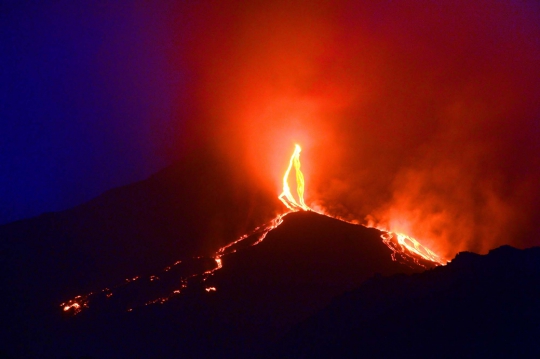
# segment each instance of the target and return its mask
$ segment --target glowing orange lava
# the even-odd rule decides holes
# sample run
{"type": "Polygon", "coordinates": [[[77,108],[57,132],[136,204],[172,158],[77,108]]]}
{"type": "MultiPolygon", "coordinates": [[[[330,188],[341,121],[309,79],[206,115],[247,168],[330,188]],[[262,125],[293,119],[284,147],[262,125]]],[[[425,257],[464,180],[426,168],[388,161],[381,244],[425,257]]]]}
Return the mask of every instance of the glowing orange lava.
{"type": "MultiPolygon", "coordinates": [[[[83,309],[88,308],[88,305],[87,296],[80,296],[80,295],[67,302],[63,303],[60,305],[62,308],[64,312],[69,312],[71,311],[74,315],[80,313],[83,309]]],[[[92,294],[91,292],[90,295],[92,294]]]]}
{"type": "Polygon", "coordinates": [[[279,199],[284,203],[286,207],[293,211],[302,210],[310,210],[310,208],[305,204],[303,196],[305,187],[303,174],[300,169],[300,157],[301,147],[296,143],[294,152],[290,159],[289,165],[287,169],[283,178],[283,192],[279,195],[279,199]],[[298,201],[296,201],[291,192],[288,182],[288,178],[293,165],[294,165],[295,170],[297,187],[298,201]]]}
{"type": "Polygon", "coordinates": [[[427,261],[436,263],[440,265],[445,265],[446,262],[426,247],[420,244],[416,239],[401,233],[390,232],[380,228],[376,228],[385,233],[380,236],[385,244],[393,251],[392,258],[395,262],[397,260],[396,255],[407,256],[413,259],[418,264],[422,265],[415,256],[419,257],[427,261]]]}
{"type": "MultiPolygon", "coordinates": [[[[254,246],[262,242],[268,233],[283,222],[283,217],[287,214],[281,214],[269,222],[256,228],[251,232],[242,236],[236,240],[220,248],[212,258],[215,263],[215,267],[200,273],[179,277],[177,287],[171,290],[168,295],[162,295],[135,306],[144,306],[156,304],[163,304],[173,298],[181,294],[183,290],[187,288],[190,280],[199,278],[203,283],[216,272],[223,267],[222,257],[237,252],[237,246],[243,246],[242,241],[249,240],[248,246],[254,246]]],[[[100,296],[108,299],[113,296],[113,291],[119,290],[136,281],[151,282],[160,281],[160,276],[170,271],[177,266],[182,265],[183,261],[176,261],[173,265],[165,267],[159,277],[156,275],[151,275],[146,278],[135,277],[127,278],[121,283],[111,289],[105,288],[97,292],[91,292],[85,295],[79,295],[68,301],[60,305],[63,311],[69,314],[76,315],[80,313],[83,309],[88,309],[91,301],[98,300],[100,296]]],[[[208,293],[217,291],[216,287],[210,286],[204,289],[208,293]]],[[[196,257],[192,259],[203,261],[209,259],[204,257],[196,257]]],[[[133,311],[134,307],[126,309],[129,312],[133,311]]]]}
{"type": "MultiPolygon", "coordinates": [[[[300,157],[301,147],[296,143],[295,150],[290,159],[289,165],[283,177],[283,191],[278,198],[284,203],[286,207],[293,211],[304,210],[312,210],[305,204],[303,196],[305,188],[304,177],[300,169],[300,157]],[[297,186],[298,201],[296,201],[291,192],[288,180],[293,164],[295,169],[297,186]]],[[[398,253],[402,256],[407,257],[418,264],[422,265],[415,256],[419,257],[427,261],[443,265],[447,263],[430,250],[421,244],[416,239],[401,233],[395,233],[379,227],[374,227],[385,233],[381,235],[383,242],[393,251],[392,256],[392,260],[397,260],[396,254],[398,253]]],[[[335,217],[325,213],[327,216],[341,220],[343,219],[335,217]]],[[[352,224],[358,224],[353,222],[348,222],[352,224]]]]}
{"type": "MultiPolygon", "coordinates": [[[[219,249],[212,258],[216,265],[211,269],[198,273],[180,277],[175,283],[176,288],[170,290],[168,295],[160,295],[140,305],[162,304],[174,297],[180,295],[183,289],[187,288],[189,281],[196,277],[204,282],[217,271],[223,267],[222,257],[229,255],[246,246],[243,242],[247,240],[247,246],[254,246],[262,242],[268,233],[279,226],[288,213],[301,210],[308,211],[312,210],[305,204],[303,196],[305,188],[304,177],[300,169],[300,155],[301,149],[300,145],[295,145],[295,149],[290,159],[289,164],[283,178],[283,191],[278,197],[290,211],[277,216],[271,221],[254,229],[251,233],[246,234],[219,249]],[[293,166],[295,170],[298,200],[295,199],[290,190],[288,179],[293,166]]],[[[393,260],[405,263],[413,262],[422,266],[420,259],[441,265],[447,263],[412,237],[399,233],[394,233],[382,228],[372,225],[365,226],[376,228],[383,232],[381,237],[385,245],[392,251],[391,256],[393,260]]],[[[136,281],[159,282],[161,276],[178,266],[184,265],[182,261],[177,261],[170,266],[165,267],[159,276],[153,275],[146,278],[141,278],[137,276],[128,279],[111,289],[105,288],[98,292],[91,292],[85,295],[80,295],[60,305],[64,312],[75,315],[89,307],[90,300],[101,295],[107,299],[113,297],[113,292],[136,281]]],[[[324,213],[319,213],[355,225],[360,225],[356,221],[352,222],[324,213]]],[[[204,288],[206,292],[215,292],[217,287],[209,286],[204,288]]],[[[207,260],[210,258],[195,257],[194,260],[207,260]]],[[[127,311],[131,312],[134,308],[128,308],[127,311]]]]}

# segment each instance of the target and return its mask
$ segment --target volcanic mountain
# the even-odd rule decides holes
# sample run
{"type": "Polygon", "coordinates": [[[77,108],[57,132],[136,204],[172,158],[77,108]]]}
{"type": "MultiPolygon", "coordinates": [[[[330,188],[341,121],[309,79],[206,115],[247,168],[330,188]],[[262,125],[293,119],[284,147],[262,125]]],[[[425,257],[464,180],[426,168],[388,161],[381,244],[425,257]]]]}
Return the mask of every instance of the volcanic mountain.
{"type": "MultiPolygon", "coordinates": [[[[0,227],[3,295],[0,312],[5,331],[0,344],[0,354],[9,357],[211,357],[295,356],[294,346],[304,350],[305,341],[294,339],[316,337],[318,318],[343,300],[338,296],[381,283],[383,292],[395,290],[377,278],[389,278],[390,283],[409,280],[422,271],[430,279],[442,269],[438,264],[404,250],[387,232],[349,223],[301,208],[259,188],[255,181],[219,156],[216,150],[190,156],[144,181],[112,190],[87,203],[67,211],[46,214],[0,227]]],[[[347,324],[348,310],[346,305],[335,316],[347,324]]],[[[317,339],[324,350],[332,355],[334,346],[326,347],[327,341],[317,339]]],[[[375,301],[382,296],[375,290],[365,295],[375,301]]],[[[384,316],[379,333],[390,322],[384,316]]],[[[295,151],[289,168],[299,159],[295,151]]],[[[336,328],[347,331],[331,322],[328,328],[336,328]]],[[[423,308],[415,307],[412,317],[423,308]]],[[[388,302],[383,295],[381,306],[388,302]]]]}
{"type": "Polygon", "coordinates": [[[6,330],[1,348],[3,354],[18,357],[66,356],[117,357],[153,357],[157,355],[190,357],[250,355],[276,340],[295,324],[324,307],[333,297],[356,287],[376,273],[383,275],[419,272],[436,265],[421,259],[394,261],[394,251],[381,239],[382,231],[348,223],[309,211],[299,211],[275,217],[287,210],[274,194],[264,192],[244,175],[231,170],[231,166],[213,151],[192,156],[144,181],[110,191],[87,203],[67,211],[46,214],[0,227],[2,258],[2,287],[6,294],[2,296],[1,316],[6,330]]]}
{"type": "MultiPolygon", "coordinates": [[[[74,317],[64,317],[57,303],[72,295],[72,289],[61,285],[49,272],[67,270],[75,277],[86,269],[78,270],[75,262],[69,270],[64,263],[51,264],[40,270],[44,257],[32,262],[23,255],[18,259],[10,258],[8,282],[8,297],[11,301],[3,305],[3,318],[10,318],[10,345],[18,343],[16,354],[28,354],[32,356],[42,354],[87,355],[99,357],[111,355],[152,357],[155,352],[174,355],[204,356],[218,354],[235,356],[263,346],[275,340],[293,325],[326,305],[333,297],[357,286],[375,273],[387,274],[420,272],[424,267],[402,264],[391,259],[392,251],[381,242],[380,231],[350,224],[310,212],[300,212],[287,215],[281,225],[269,233],[264,241],[255,246],[240,249],[223,257],[223,267],[205,281],[193,278],[183,293],[161,305],[157,304],[135,308],[131,313],[125,310],[144,296],[151,298],[151,294],[161,289],[152,287],[153,282],[142,278],[136,283],[118,289],[110,299],[99,298],[89,304],[89,309],[74,317]],[[33,274],[23,269],[25,265],[33,269],[33,274]],[[207,287],[217,291],[206,292],[207,287]]],[[[197,264],[192,261],[186,271],[196,271],[197,264]]],[[[96,276],[104,281],[108,274],[97,272],[96,276]]],[[[174,277],[162,279],[174,283],[174,277]]],[[[182,278],[176,277],[178,288],[182,278]]]]}

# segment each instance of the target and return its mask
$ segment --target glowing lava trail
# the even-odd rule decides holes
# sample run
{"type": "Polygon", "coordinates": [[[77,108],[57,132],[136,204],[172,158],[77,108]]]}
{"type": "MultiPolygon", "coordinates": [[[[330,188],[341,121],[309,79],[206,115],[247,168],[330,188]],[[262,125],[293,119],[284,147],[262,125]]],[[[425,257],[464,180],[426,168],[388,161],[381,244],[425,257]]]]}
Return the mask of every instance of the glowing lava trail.
{"type": "MultiPolygon", "coordinates": [[[[412,260],[417,264],[422,265],[417,256],[424,260],[442,265],[447,264],[434,253],[422,245],[416,239],[401,233],[395,233],[379,227],[372,227],[384,232],[381,236],[384,242],[392,251],[392,259],[395,261],[405,262],[412,260]]],[[[300,169],[300,157],[301,147],[296,143],[295,150],[290,159],[288,167],[283,178],[283,191],[279,197],[286,207],[293,211],[303,210],[307,211],[312,209],[305,204],[303,196],[305,188],[305,183],[303,174],[300,169]],[[298,198],[297,202],[291,192],[288,180],[293,165],[295,169],[298,198]]],[[[342,220],[326,213],[319,213],[335,219],[342,220]]],[[[357,225],[356,223],[349,223],[357,225]]]]}
{"type": "Polygon", "coordinates": [[[300,169],[300,157],[301,147],[296,143],[294,152],[290,159],[289,165],[287,169],[283,178],[283,191],[278,198],[284,203],[286,207],[293,211],[302,210],[310,210],[310,208],[305,204],[303,196],[304,192],[304,178],[303,174],[300,169]],[[290,190],[288,183],[288,178],[293,165],[295,169],[297,187],[298,203],[294,198],[290,190]]]}
{"type": "MultiPolygon", "coordinates": [[[[305,186],[303,173],[300,168],[300,157],[301,147],[296,145],[283,178],[283,191],[278,197],[290,211],[278,216],[268,223],[256,228],[251,232],[220,248],[213,257],[197,257],[183,261],[177,261],[173,265],[165,267],[161,273],[143,278],[135,277],[124,281],[111,289],[105,288],[100,291],[77,296],[70,300],[59,305],[65,313],[75,315],[88,308],[90,303],[101,303],[112,298],[129,296],[132,291],[132,286],[145,286],[145,292],[151,292],[149,299],[140,298],[138,303],[130,297],[124,302],[130,303],[126,311],[131,311],[136,307],[153,304],[163,304],[173,297],[180,295],[193,280],[203,283],[218,270],[223,267],[222,257],[247,247],[261,243],[269,232],[276,228],[283,222],[283,218],[290,212],[312,210],[305,203],[303,197],[305,186]],[[293,166],[295,170],[298,201],[291,193],[288,179],[293,166]],[[126,287],[130,285],[130,291],[126,287]]],[[[434,253],[409,236],[399,233],[394,233],[381,228],[374,227],[383,232],[381,236],[383,243],[392,251],[391,256],[393,260],[405,264],[413,263],[426,267],[421,261],[442,265],[447,264],[434,253]]],[[[204,288],[207,293],[215,292],[219,289],[213,286],[209,286],[204,288]]],[[[329,217],[344,220],[324,213],[319,213],[329,217]]],[[[354,225],[359,224],[348,222],[354,225]]]]}
{"type": "MultiPolygon", "coordinates": [[[[415,239],[402,233],[394,233],[382,228],[374,227],[385,233],[381,235],[383,241],[392,251],[392,259],[395,261],[406,262],[411,259],[417,264],[422,265],[417,257],[427,261],[443,265],[447,263],[434,253],[422,245],[415,239]]],[[[301,147],[296,143],[295,150],[290,159],[288,167],[283,178],[283,191],[279,197],[286,207],[292,211],[305,210],[305,211],[312,210],[305,204],[303,196],[305,188],[305,183],[303,174],[300,169],[300,157],[301,147]],[[296,201],[291,192],[288,180],[293,165],[295,169],[297,187],[298,201],[296,201]]],[[[323,215],[341,220],[328,214],[323,215]]]]}
{"type": "MultiPolygon", "coordinates": [[[[254,246],[262,242],[268,233],[280,225],[283,221],[284,216],[291,212],[287,212],[279,215],[267,224],[257,227],[250,233],[242,236],[236,240],[220,248],[211,259],[213,263],[211,268],[198,272],[187,274],[190,270],[185,270],[194,264],[181,261],[175,262],[172,266],[168,266],[158,275],[154,275],[141,279],[138,283],[144,282],[146,286],[150,287],[150,282],[165,282],[166,276],[171,277],[169,272],[178,272],[180,278],[175,277],[172,285],[170,278],[166,290],[160,289],[168,294],[155,296],[142,303],[137,303],[134,307],[153,304],[163,304],[173,297],[181,294],[182,290],[186,289],[190,281],[198,279],[204,282],[216,271],[222,268],[222,257],[235,252],[247,246],[254,246]]],[[[291,211],[310,210],[303,200],[304,184],[304,178],[300,168],[300,161],[299,156],[301,149],[297,144],[283,180],[283,191],[279,198],[291,211]],[[288,183],[288,178],[293,165],[295,169],[297,186],[298,203],[292,195],[288,183]]],[[[114,293],[120,292],[120,297],[126,290],[126,286],[138,280],[138,276],[123,282],[111,289],[107,288],[97,292],[91,292],[85,295],[79,295],[60,305],[63,311],[69,314],[75,315],[88,308],[90,302],[97,302],[113,297],[114,293]]],[[[210,258],[196,257],[191,262],[207,266],[210,258]]],[[[208,293],[217,291],[216,287],[206,287],[205,289],[208,293]]],[[[127,308],[131,312],[134,308],[127,308]]]]}
{"type": "MultiPolygon", "coordinates": [[[[256,245],[262,242],[268,233],[282,223],[286,213],[278,216],[268,223],[254,229],[251,233],[243,235],[238,239],[220,248],[213,257],[196,257],[186,261],[177,261],[173,264],[164,268],[162,272],[143,278],[138,277],[128,278],[111,289],[105,288],[99,291],[77,296],[70,300],[59,305],[66,314],[77,315],[83,310],[89,308],[91,302],[100,304],[104,301],[116,297],[122,297],[131,306],[125,309],[130,312],[136,307],[154,304],[162,304],[179,295],[185,290],[192,281],[199,281],[203,283],[216,271],[223,267],[221,258],[243,248],[256,245]],[[135,285],[144,286],[146,292],[151,292],[149,299],[138,298],[139,302],[135,302],[133,298],[125,298],[132,291],[126,287],[135,285]],[[194,270],[194,268],[208,267],[206,270],[194,270]]],[[[207,293],[218,291],[214,286],[204,288],[207,293]]]]}
{"type": "Polygon", "coordinates": [[[445,265],[446,261],[443,260],[433,252],[419,243],[416,239],[401,233],[390,232],[377,227],[372,227],[378,229],[384,233],[381,236],[383,243],[387,245],[393,252],[392,257],[393,260],[405,263],[411,260],[419,265],[424,266],[418,259],[436,263],[439,265],[445,265]]]}

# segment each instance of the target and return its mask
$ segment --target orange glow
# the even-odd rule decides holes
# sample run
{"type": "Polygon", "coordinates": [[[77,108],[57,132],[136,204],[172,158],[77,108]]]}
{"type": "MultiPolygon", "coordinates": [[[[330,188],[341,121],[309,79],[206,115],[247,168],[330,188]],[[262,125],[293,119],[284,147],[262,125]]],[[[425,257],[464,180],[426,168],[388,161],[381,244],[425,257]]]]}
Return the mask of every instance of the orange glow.
{"type": "MultiPolygon", "coordinates": [[[[84,296],[79,295],[72,299],[67,302],[63,303],[60,305],[63,309],[64,312],[70,312],[74,315],[80,313],[83,309],[88,308],[87,302],[88,295],[84,296]]],[[[89,295],[93,294],[94,293],[90,293],[89,295]]]]}
{"type": "Polygon", "coordinates": [[[293,211],[300,210],[310,210],[310,208],[305,204],[303,196],[304,192],[304,178],[303,174],[300,169],[300,156],[301,148],[297,143],[295,149],[290,159],[289,165],[287,169],[283,178],[283,191],[278,198],[284,203],[286,207],[293,211]],[[296,201],[291,192],[288,182],[289,175],[294,164],[295,171],[297,187],[298,201],[296,201]]]}
{"type": "MultiPolygon", "coordinates": [[[[423,265],[419,262],[417,257],[427,261],[436,263],[444,266],[447,262],[441,258],[432,251],[418,242],[417,240],[405,234],[393,232],[379,226],[374,225],[372,219],[366,227],[376,228],[384,233],[381,236],[383,243],[389,247],[392,251],[392,259],[395,261],[399,260],[396,255],[400,255],[404,258],[411,259],[418,264],[423,265]]],[[[283,192],[279,197],[288,208],[294,211],[301,209],[306,210],[311,210],[304,202],[303,198],[304,188],[304,180],[302,172],[300,170],[300,161],[299,157],[301,149],[299,145],[296,145],[296,149],[291,158],[289,166],[283,179],[283,192]],[[291,194],[287,180],[293,163],[295,167],[297,180],[299,203],[295,201],[291,194]]],[[[334,216],[329,214],[323,209],[321,214],[352,224],[359,225],[357,220],[350,221],[338,216],[334,216]]]]}
{"type": "Polygon", "coordinates": [[[418,241],[411,237],[401,233],[395,233],[399,244],[403,246],[412,253],[418,255],[426,260],[436,262],[440,264],[445,264],[445,262],[437,256],[437,255],[427,248],[419,243],[418,241]]]}
{"type": "Polygon", "coordinates": [[[401,233],[390,232],[380,228],[376,228],[384,232],[381,236],[384,242],[393,252],[392,257],[395,262],[397,259],[395,254],[407,255],[413,259],[416,263],[422,265],[416,260],[415,255],[427,261],[434,262],[444,266],[446,262],[433,252],[419,243],[416,239],[401,233]]]}
{"type": "MultiPolygon", "coordinates": [[[[283,191],[278,197],[289,210],[289,212],[277,215],[273,220],[256,228],[251,232],[242,236],[217,250],[213,257],[215,263],[215,267],[200,273],[193,274],[180,278],[180,288],[174,289],[167,295],[155,298],[144,303],[144,305],[163,304],[173,297],[181,294],[182,290],[188,286],[188,281],[193,278],[199,278],[204,282],[224,266],[222,258],[237,251],[241,242],[250,239],[250,246],[254,246],[262,242],[269,232],[281,225],[285,216],[292,211],[311,211],[311,208],[306,205],[303,198],[305,187],[304,177],[300,167],[300,156],[301,148],[297,143],[283,178],[283,191]],[[298,200],[292,195],[288,181],[293,165],[295,170],[298,200]]],[[[376,228],[383,232],[381,236],[383,243],[392,251],[391,256],[393,260],[403,262],[412,261],[422,266],[420,259],[442,265],[446,264],[440,257],[411,237],[401,233],[394,233],[374,225],[366,226],[376,228]]],[[[70,312],[75,315],[87,308],[90,298],[94,296],[92,292],[84,296],[78,296],[68,302],[60,304],[64,312],[70,312]]],[[[128,285],[133,282],[147,280],[149,283],[160,279],[158,275],[151,275],[145,279],[138,276],[126,278],[124,282],[116,286],[112,290],[128,285]]],[[[355,225],[359,225],[357,221],[347,221],[342,218],[330,215],[326,213],[320,213],[329,217],[355,225]]],[[[107,287],[95,294],[104,293],[106,298],[113,297],[113,291],[107,287]]],[[[175,266],[180,265],[182,261],[177,261],[172,265],[164,268],[162,272],[168,272],[175,266]]],[[[216,287],[209,286],[204,289],[207,293],[217,291],[216,287]]],[[[192,258],[204,260],[203,256],[192,258]]],[[[132,311],[133,307],[127,310],[132,311]]]]}
{"type": "Polygon", "coordinates": [[[401,232],[405,229],[409,227],[406,221],[390,222],[385,225],[375,221],[373,216],[367,216],[368,223],[366,227],[375,228],[383,232],[384,232],[381,236],[385,244],[394,251],[392,257],[395,261],[397,252],[401,255],[405,254],[414,259],[415,256],[433,262],[443,265],[447,264],[447,261],[420,243],[412,237],[401,232]],[[399,222],[399,226],[395,224],[399,222]]]}
{"type": "MultiPolygon", "coordinates": [[[[439,265],[446,265],[447,261],[443,259],[439,256],[412,237],[402,233],[389,231],[388,229],[374,223],[372,219],[370,219],[367,224],[362,226],[370,228],[374,228],[384,233],[381,236],[383,242],[392,252],[391,256],[393,261],[400,261],[399,258],[405,259],[405,263],[408,259],[423,267],[423,264],[418,261],[418,257],[427,261],[436,263],[439,265]]],[[[357,220],[350,220],[337,216],[333,216],[322,210],[323,211],[318,213],[355,225],[360,225],[357,220]]]]}

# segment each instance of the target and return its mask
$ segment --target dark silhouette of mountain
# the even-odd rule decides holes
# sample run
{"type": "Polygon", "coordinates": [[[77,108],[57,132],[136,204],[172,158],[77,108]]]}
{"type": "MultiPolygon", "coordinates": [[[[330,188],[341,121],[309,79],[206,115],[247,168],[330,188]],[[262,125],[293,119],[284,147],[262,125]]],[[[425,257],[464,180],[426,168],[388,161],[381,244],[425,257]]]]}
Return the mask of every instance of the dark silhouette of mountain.
{"type": "Polygon", "coordinates": [[[33,335],[30,329],[34,327],[31,318],[54,309],[55,314],[59,303],[74,296],[121,282],[125,278],[152,273],[178,260],[200,255],[210,255],[223,245],[272,218],[282,209],[282,204],[271,191],[262,190],[254,179],[226,161],[218,152],[206,149],[186,156],[183,160],[143,181],[109,191],[89,202],[66,211],[44,214],[38,217],[0,226],[0,254],[1,286],[5,292],[1,300],[0,316],[3,323],[15,323],[4,338],[10,346],[23,348],[33,335]]]}
{"type": "MultiPolygon", "coordinates": [[[[251,237],[233,248],[238,250],[221,257],[223,268],[210,275],[200,275],[216,263],[212,257],[220,247],[271,218],[282,205],[273,194],[261,192],[250,178],[230,171],[230,166],[209,154],[199,154],[144,181],[108,192],[88,203],[68,211],[48,214],[0,227],[2,284],[1,315],[4,328],[0,351],[3,355],[21,357],[204,357],[219,355],[225,357],[249,356],[275,341],[294,325],[328,304],[332,298],[356,287],[376,273],[384,275],[419,272],[425,269],[421,264],[394,262],[391,257],[392,251],[381,241],[381,231],[350,224],[311,212],[291,213],[255,247],[251,237]],[[78,295],[115,287],[113,297],[97,296],[87,309],[75,316],[64,314],[59,304],[78,295]],[[178,289],[184,282],[188,285],[162,305],[143,305],[149,296],[176,284],[178,289]],[[148,276],[174,264],[179,259],[183,263],[157,281],[150,281],[148,276]],[[123,282],[135,276],[141,277],[139,281],[123,282]],[[189,279],[188,273],[200,273],[189,279]],[[209,287],[215,287],[216,291],[206,292],[209,287]]],[[[418,262],[429,267],[432,263],[418,262]]]]}
{"type": "MultiPolygon", "coordinates": [[[[16,278],[21,276],[40,284],[53,277],[54,283],[48,282],[45,288],[34,288],[38,290],[52,290],[58,294],[60,288],[72,288],[74,295],[92,288],[104,286],[134,275],[148,273],[161,269],[165,263],[198,255],[210,255],[223,245],[272,218],[283,208],[275,193],[263,191],[250,177],[238,172],[215,152],[207,151],[197,153],[143,181],[109,191],[89,202],[67,211],[44,214],[38,217],[9,224],[0,227],[0,249],[10,277],[16,278]]],[[[18,280],[9,283],[16,288],[18,280]]]]}
{"type": "Polygon", "coordinates": [[[461,252],[447,267],[437,267],[429,261],[392,260],[392,250],[381,240],[381,231],[341,221],[309,211],[286,214],[281,224],[268,233],[265,225],[220,254],[217,250],[272,219],[284,209],[274,193],[263,192],[254,180],[211,151],[192,155],[144,181],[110,191],[89,202],[68,211],[47,214],[0,227],[1,277],[0,317],[3,331],[0,342],[0,357],[80,357],[97,358],[216,357],[226,358],[249,357],[406,357],[410,356],[511,357],[539,354],[534,345],[539,333],[538,296],[540,249],[518,250],[504,246],[484,256],[461,252]],[[73,310],[63,311],[60,305],[80,294],[88,298],[88,307],[76,315],[73,310]]]}
{"type": "Polygon", "coordinates": [[[368,280],[358,288],[334,299],[330,305],[294,328],[263,357],[274,358],[434,358],[536,358],[540,357],[538,342],[540,329],[540,247],[522,250],[507,246],[503,246],[483,255],[466,252],[460,253],[448,265],[412,275],[376,276],[368,280]]]}

